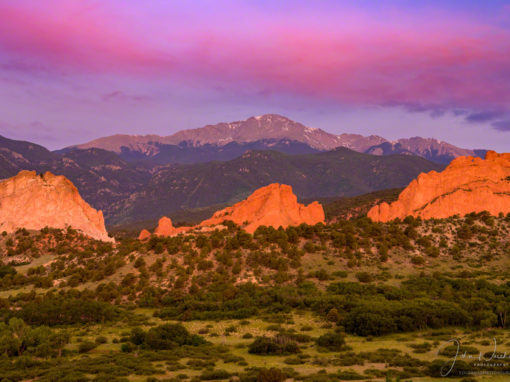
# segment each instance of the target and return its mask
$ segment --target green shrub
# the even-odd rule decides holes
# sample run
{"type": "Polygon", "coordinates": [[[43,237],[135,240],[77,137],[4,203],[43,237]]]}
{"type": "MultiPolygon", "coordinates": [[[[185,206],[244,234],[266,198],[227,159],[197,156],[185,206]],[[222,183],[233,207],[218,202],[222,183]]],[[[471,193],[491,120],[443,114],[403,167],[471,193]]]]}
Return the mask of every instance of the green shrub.
{"type": "Polygon", "coordinates": [[[327,333],[317,338],[316,342],[317,346],[327,349],[331,351],[342,351],[345,346],[345,339],[344,335],[340,333],[335,332],[333,333],[327,333]]]}

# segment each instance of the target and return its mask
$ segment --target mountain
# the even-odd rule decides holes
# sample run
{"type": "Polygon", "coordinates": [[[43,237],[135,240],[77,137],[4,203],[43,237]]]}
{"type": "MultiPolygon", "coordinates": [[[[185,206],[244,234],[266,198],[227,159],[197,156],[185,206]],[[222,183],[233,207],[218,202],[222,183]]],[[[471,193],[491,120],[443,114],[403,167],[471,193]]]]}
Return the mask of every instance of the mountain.
{"type": "Polygon", "coordinates": [[[140,153],[147,157],[155,156],[159,151],[158,145],[178,145],[185,141],[189,146],[194,147],[207,145],[224,146],[232,142],[243,143],[271,140],[275,141],[286,140],[304,143],[311,148],[322,151],[330,150],[340,146],[348,147],[360,151],[385,141],[384,139],[376,136],[366,137],[354,134],[344,134],[340,136],[334,135],[317,128],[311,128],[282,116],[274,114],[261,115],[263,116],[251,117],[246,120],[205,126],[201,128],[182,130],[170,136],[144,135],[139,136],[117,135],[97,139],[87,143],[74,146],[66,149],[84,149],[93,147],[121,153],[123,148],[140,153]]]}
{"type": "Polygon", "coordinates": [[[365,152],[372,155],[385,155],[400,154],[417,155],[426,159],[440,163],[448,164],[454,159],[460,156],[485,156],[485,150],[473,150],[460,148],[445,142],[430,138],[413,137],[408,139],[402,139],[392,142],[385,142],[368,148],[365,152]]]}
{"type": "Polygon", "coordinates": [[[426,219],[433,218],[444,218],[458,214],[462,216],[472,212],[487,211],[494,215],[510,212],[510,153],[504,154],[498,154],[489,150],[485,159],[470,157],[461,157],[454,159],[445,170],[439,173],[434,171],[418,176],[399,196],[398,200],[390,204],[385,203],[375,206],[368,212],[368,216],[375,221],[388,221],[397,218],[403,219],[407,216],[421,217],[426,219]]]}
{"type": "Polygon", "coordinates": [[[75,186],[64,176],[56,176],[49,172],[38,176],[35,171],[22,171],[15,176],[4,180],[0,182],[0,230],[9,233],[15,232],[19,228],[24,228],[32,230],[39,230],[47,227],[64,229],[70,226],[84,234],[97,240],[112,241],[105,229],[105,225],[102,212],[94,209],[83,200],[75,186]]]}
{"type": "Polygon", "coordinates": [[[100,138],[87,143],[69,147],[59,152],[65,152],[76,149],[99,148],[117,153],[126,160],[138,160],[149,159],[159,164],[172,163],[194,163],[215,160],[230,160],[249,150],[262,150],[269,149],[292,154],[299,154],[331,150],[338,147],[345,147],[359,152],[375,155],[408,154],[420,156],[435,162],[447,164],[456,157],[466,155],[484,156],[485,151],[464,149],[434,139],[415,137],[391,142],[379,136],[364,136],[357,134],[344,134],[336,135],[317,128],[311,128],[282,116],[274,114],[268,114],[240,121],[210,125],[199,128],[180,131],[170,136],[146,135],[116,135],[100,138]]]}
{"type": "Polygon", "coordinates": [[[132,194],[129,198],[109,207],[110,224],[124,224],[136,220],[156,220],[162,215],[168,215],[175,211],[221,204],[233,204],[245,198],[255,190],[271,183],[281,183],[291,185],[300,199],[309,198],[339,196],[351,196],[388,188],[404,187],[420,173],[432,170],[442,170],[443,166],[418,157],[395,155],[381,157],[358,153],[345,148],[339,148],[333,151],[303,155],[289,155],[272,151],[261,151],[249,152],[240,157],[230,161],[201,163],[188,165],[173,165],[161,166],[148,183],[138,192],[132,194]]]}

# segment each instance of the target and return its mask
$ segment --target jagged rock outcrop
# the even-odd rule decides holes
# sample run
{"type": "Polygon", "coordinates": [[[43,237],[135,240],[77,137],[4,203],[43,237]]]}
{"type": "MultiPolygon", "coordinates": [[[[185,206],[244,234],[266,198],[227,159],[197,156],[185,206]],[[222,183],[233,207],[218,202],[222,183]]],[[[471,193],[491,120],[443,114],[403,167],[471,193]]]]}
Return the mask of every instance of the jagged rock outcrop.
{"type": "Polygon", "coordinates": [[[158,236],[174,236],[180,233],[185,232],[191,229],[191,227],[174,227],[172,222],[170,218],[169,218],[165,216],[159,219],[158,225],[153,233],[158,236]]]}
{"type": "Polygon", "coordinates": [[[473,212],[487,211],[494,215],[501,212],[510,213],[510,153],[499,154],[493,151],[488,151],[485,159],[469,156],[456,158],[445,170],[439,173],[435,171],[421,174],[404,189],[397,200],[391,204],[383,203],[372,208],[368,213],[368,217],[375,221],[387,221],[408,216],[421,217],[425,219],[432,218],[444,218],[458,214],[463,215],[473,212]]]}
{"type": "MultiPolygon", "coordinates": [[[[305,223],[312,225],[325,221],[325,215],[321,204],[314,202],[306,206],[297,202],[297,197],[292,191],[291,186],[274,183],[258,189],[246,199],[232,206],[216,212],[212,217],[193,227],[173,227],[171,220],[165,216],[160,219],[154,234],[160,236],[172,236],[192,230],[207,231],[210,227],[219,225],[226,220],[230,220],[239,225],[248,232],[252,233],[261,225],[270,226],[277,228],[281,226],[285,228],[289,226],[305,223]]],[[[145,230],[140,233],[140,237],[147,238],[145,230]]]]}
{"type": "Polygon", "coordinates": [[[74,184],[63,176],[57,176],[49,172],[39,175],[34,171],[21,171],[16,176],[0,181],[0,231],[12,232],[20,228],[24,228],[32,230],[38,230],[47,227],[63,229],[69,226],[92,238],[105,241],[114,241],[108,235],[105,226],[102,212],[96,210],[83,200],[74,184]]]}
{"type": "Polygon", "coordinates": [[[137,239],[142,241],[147,239],[150,238],[151,234],[147,229],[142,229],[137,239]]]}
{"type": "Polygon", "coordinates": [[[202,222],[199,226],[209,226],[220,224],[226,220],[230,220],[244,228],[247,232],[252,233],[261,225],[270,226],[277,228],[281,226],[285,228],[294,225],[298,225],[304,223],[312,225],[320,222],[324,222],[325,218],[324,212],[321,204],[314,202],[306,206],[297,202],[297,197],[293,192],[291,186],[282,184],[275,183],[258,189],[245,200],[217,212],[209,219],[202,222]]]}

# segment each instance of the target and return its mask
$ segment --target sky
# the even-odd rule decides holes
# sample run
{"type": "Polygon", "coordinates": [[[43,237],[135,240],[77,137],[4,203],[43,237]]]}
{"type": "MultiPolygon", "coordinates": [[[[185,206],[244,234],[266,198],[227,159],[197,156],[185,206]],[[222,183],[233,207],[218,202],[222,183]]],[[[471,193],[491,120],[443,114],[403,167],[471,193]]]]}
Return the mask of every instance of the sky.
{"type": "Polygon", "coordinates": [[[437,138],[462,147],[510,151],[510,1],[432,0],[365,0],[349,1],[333,0],[295,1],[253,0],[0,0],[0,136],[36,142],[52,150],[113,134],[152,134],[169,135],[179,130],[223,122],[242,120],[255,115],[278,113],[311,127],[318,127],[332,133],[376,134],[391,139],[419,136],[437,138]]]}

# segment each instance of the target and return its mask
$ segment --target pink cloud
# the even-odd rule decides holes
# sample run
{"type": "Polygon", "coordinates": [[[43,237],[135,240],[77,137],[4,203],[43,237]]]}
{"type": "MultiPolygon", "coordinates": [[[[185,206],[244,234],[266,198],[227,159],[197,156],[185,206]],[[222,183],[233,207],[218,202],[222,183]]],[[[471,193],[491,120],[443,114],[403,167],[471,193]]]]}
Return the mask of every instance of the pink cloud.
{"type": "Polygon", "coordinates": [[[56,68],[63,67],[74,67],[78,69],[97,70],[107,70],[126,69],[125,63],[132,67],[155,66],[163,59],[166,66],[170,67],[171,63],[149,47],[127,35],[128,25],[117,25],[106,15],[101,13],[102,9],[97,7],[92,9],[81,2],[71,0],[69,1],[51,1],[47,3],[48,9],[45,10],[15,6],[6,4],[0,6],[0,46],[7,50],[29,58],[41,60],[56,68]]]}
{"type": "Polygon", "coordinates": [[[432,108],[505,109],[510,105],[510,31],[464,16],[431,12],[425,15],[412,15],[391,11],[381,16],[347,9],[338,18],[324,17],[324,26],[301,13],[278,17],[254,11],[229,24],[229,14],[210,20],[199,14],[185,20],[176,12],[165,10],[164,18],[140,20],[99,6],[85,8],[82,1],[53,1],[46,11],[13,5],[0,5],[0,48],[21,59],[45,64],[52,68],[97,73],[110,72],[160,78],[184,78],[203,84],[214,83],[231,90],[247,86],[271,91],[356,104],[420,105],[432,108]]]}

